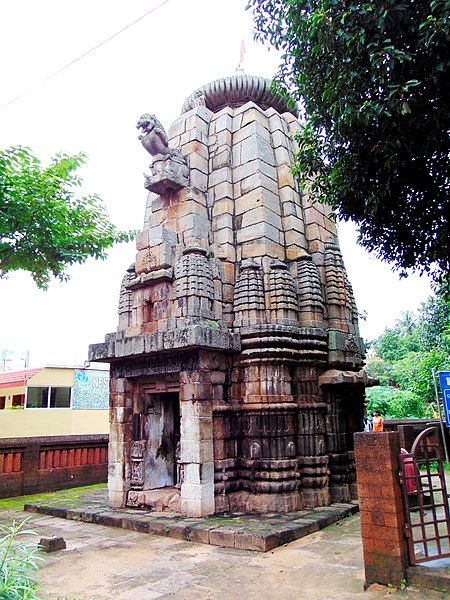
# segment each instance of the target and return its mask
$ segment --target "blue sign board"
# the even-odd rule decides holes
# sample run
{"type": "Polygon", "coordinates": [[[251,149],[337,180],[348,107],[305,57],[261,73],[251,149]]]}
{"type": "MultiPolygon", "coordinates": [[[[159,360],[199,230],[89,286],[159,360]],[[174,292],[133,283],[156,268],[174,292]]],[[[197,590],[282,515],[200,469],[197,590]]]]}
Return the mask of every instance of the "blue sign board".
{"type": "Polygon", "coordinates": [[[438,372],[439,377],[441,390],[442,394],[445,417],[447,426],[450,426],[450,372],[438,372]]]}
{"type": "Polygon", "coordinates": [[[72,409],[107,409],[109,406],[109,371],[80,369],[75,371],[74,376],[74,385],[72,395],[72,409]]]}

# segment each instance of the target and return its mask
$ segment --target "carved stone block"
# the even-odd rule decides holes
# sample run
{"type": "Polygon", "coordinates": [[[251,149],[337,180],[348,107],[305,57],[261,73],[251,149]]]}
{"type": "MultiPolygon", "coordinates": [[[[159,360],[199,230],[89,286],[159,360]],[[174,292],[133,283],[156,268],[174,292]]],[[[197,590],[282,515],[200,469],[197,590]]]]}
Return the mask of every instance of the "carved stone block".
{"type": "Polygon", "coordinates": [[[189,186],[189,172],[187,166],[181,161],[169,157],[168,159],[156,161],[152,166],[150,175],[146,177],[144,186],[151,192],[162,195],[172,191],[176,191],[189,186]]]}

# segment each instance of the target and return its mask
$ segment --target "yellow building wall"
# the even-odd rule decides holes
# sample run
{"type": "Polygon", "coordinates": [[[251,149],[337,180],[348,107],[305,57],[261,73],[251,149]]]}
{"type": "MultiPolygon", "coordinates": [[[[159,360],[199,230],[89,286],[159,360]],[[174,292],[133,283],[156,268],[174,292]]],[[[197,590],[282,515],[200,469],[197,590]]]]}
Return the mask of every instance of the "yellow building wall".
{"type": "Polygon", "coordinates": [[[28,387],[42,386],[45,387],[49,386],[72,387],[74,384],[74,369],[70,368],[52,368],[46,367],[28,380],[28,387]]]}
{"type": "MultiPolygon", "coordinates": [[[[74,369],[70,368],[52,368],[46,367],[28,380],[28,386],[35,387],[39,386],[42,387],[54,386],[65,387],[73,387],[74,383],[74,369]]],[[[17,387],[0,388],[0,396],[6,396],[5,408],[8,409],[12,406],[12,396],[18,394],[25,394],[26,390],[25,386],[15,386],[17,387]]]]}
{"type": "Polygon", "coordinates": [[[0,438],[57,435],[108,434],[109,430],[109,409],[96,410],[48,409],[0,410],[0,438]]]}
{"type": "MultiPolygon", "coordinates": [[[[6,396],[6,410],[0,410],[0,438],[19,437],[96,434],[109,434],[109,409],[53,409],[49,408],[25,409],[9,409],[12,403],[12,395],[25,393],[25,386],[12,387],[0,389],[0,396],[6,396]]],[[[74,368],[55,368],[47,367],[28,380],[28,387],[40,386],[45,387],[49,386],[74,387],[74,368]]]]}

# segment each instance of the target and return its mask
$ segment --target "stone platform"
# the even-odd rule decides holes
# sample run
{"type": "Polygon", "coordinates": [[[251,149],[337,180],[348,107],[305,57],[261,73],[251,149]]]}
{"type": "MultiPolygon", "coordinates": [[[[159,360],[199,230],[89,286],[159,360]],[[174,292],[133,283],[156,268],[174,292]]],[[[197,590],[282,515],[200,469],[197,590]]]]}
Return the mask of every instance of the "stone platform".
{"type": "Polygon", "coordinates": [[[29,512],[39,513],[66,519],[91,523],[188,541],[224,547],[265,552],[306,536],[357,512],[359,508],[357,502],[332,504],[331,506],[282,514],[277,513],[263,515],[233,514],[200,518],[187,518],[174,513],[127,509],[113,510],[108,507],[106,489],[97,489],[82,494],[75,500],[68,500],[63,493],[55,493],[49,498],[26,504],[23,508],[29,512]]]}

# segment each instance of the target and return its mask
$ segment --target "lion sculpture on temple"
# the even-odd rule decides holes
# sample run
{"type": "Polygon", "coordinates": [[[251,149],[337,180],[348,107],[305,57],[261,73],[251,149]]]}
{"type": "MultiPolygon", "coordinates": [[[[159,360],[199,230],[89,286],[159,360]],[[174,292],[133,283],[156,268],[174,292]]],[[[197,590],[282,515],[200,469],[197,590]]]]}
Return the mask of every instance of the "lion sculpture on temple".
{"type": "Polygon", "coordinates": [[[146,114],[142,115],[138,121],[136,126],[141,132],[139,139],[144,147],[152,156],[165,155],[170,155],[172,152],[168,144],[168,138],[165,129],[155,115],[146,114]]]}
{"type": "Polygon", "coordinates": [[[153,158],[151,167],[152,175],[146,178],[147,183],[146,188],[155,191],[159,193],[167,188],[174,189],[188,185],[189,172],[186,158],[183,156],[178,148],[170,148],[167,134],[163,126],[156,116],[145,113],[139,119],[136,126],[141,132],[139,139],[146,150],[151,154],[153,158]],[[163,185],[159,181],[161,178],[165,179],[163,185]],[[154,181],[154,177],[158,178],[158,181],[154,181]]]}

